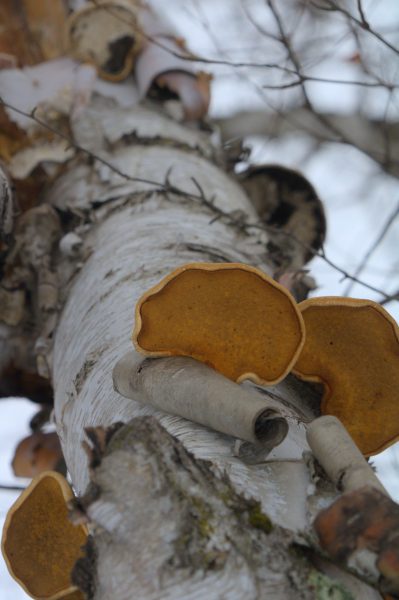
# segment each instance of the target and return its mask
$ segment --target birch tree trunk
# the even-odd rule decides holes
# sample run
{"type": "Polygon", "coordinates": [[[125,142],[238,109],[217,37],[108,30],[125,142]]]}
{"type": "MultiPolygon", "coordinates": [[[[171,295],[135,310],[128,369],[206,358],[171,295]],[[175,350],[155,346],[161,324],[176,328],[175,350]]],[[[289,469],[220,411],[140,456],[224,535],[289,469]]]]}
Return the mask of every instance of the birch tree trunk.
{"type": "MultiPolygon", "coordinates": [[[[70,20],[65,2],[54,3],[37,22],[33,11],[6,2],[7,21],[18,24],[15,44],[7,38],[2,54],[0,116],[9,125],[3,150],[7,165],[0,165],[0,364],[2,374],[11,369],[10,381],[0,381],[0,396],[23,390],[17,374],[28,374],[29,387],[38,386],[37,398],[51,406],[51,379],[54,390],[54,420],[77,497],[70,518],[89,523],[91,536],[71,576],[86,598],[98,600],[241,599],[303,600],[318,598],[377,600],[380,593],[357,577],[371,573],[367,580],[377,587],[381,573],[363,551],[363,569],[356,578],[322,556],[311,526],[315,516],[338,496],[334,484],[353,468],[352,484],[379,485],[360,453],[342,469],[328,455],[340,455],[334,435],[325,445],[324,431],[341,431],[341,446],[354,446],[335,421],[313,431],[314,444],[323,460],[315,461],[306,440],[306,427],[318,414],[320,397],[315,389],[289,376],[281,384],[266,388],[245,382],[239,386],[190,358],[141,359],[131,343],[135,305],[140,296],[177,266],[192,262],[241,262],[293,283],[311,248],[320,247],[325,235],[324,212],[312,187],[300,185],[287,209],[275,186],[286,182],[288,169],[279,169],[275,181],[261,168],[258,191],[251,201],[230,168],[242,155],[241,143],[231,137],[270,132],[270,120],[259,114],[241,115],[219,122],[220,131],[202,119],[209,104],[209,76],[194,69],[180,37],[174,37],[143,2],[85,4],[79,28],[80,1],[71,3],[76,12],[70,20]],[[231,417],[224,411],[242,415],[240,398],[271,410],[269,444],[253,444],[252,421],[211,429],[231,417]],[[209,412],[202,425],[153,407],[181,405],[187,399],[186,417],[199,413],[193,401],[201,397],[209,412]],[[16,215],[11,182],[18,184],[26,203],[16,215]],[[134,72],[136,85],[122,79],[132,71],[132,57],[140,50],[134,72]],[[69,36],[69,53],[83,64],[65,56],[60,31],[69,36]],[[272,225],[273,237],[269,241],[258,215],[272,225]],[[98,13],[89,30],[86,9],[98,13]],[[230,435],[246,429],[245,443],[230,435]],[[192,122],[190,127],[180,124],[183,115],[192,122]],[[295,247],[290,273],[284,273],[295,247]],[[52,181],[43,198],[36,195],[52,181]],[[146,107],[136,103],[149,95],[146,107]],[[119,81],[115,86],[97,77],[119,81]],[[13,68],[33,63],[32,69],[13,68]],[[267,211],[260,204],[268,196],[267,211]],[[259,227],[243,226],[250,220],[259,227]],[[222,147],[223,135],[230,148],[222,147]]],[[[300,128],[311,129],[317,139],[336,139],[336,130],[354,127],[342,137],[376,160],[383,160],[387,172],[398,174],[386,155],[386,134],[372,146],[373,131],[358,137],[359,121],[330,118],[331,128],[309,108],[296,113],[300,128]]],[[[303,78],[272,4],[268,2],[287,50],[296,72],[303,78]]],[[[280,132],[291,130],[285,118],[276,123],[280,132]]],[[[251,192],[254,172],[250,170],[246,189],[251,192]]],[[[295,283],[308,291],[306,276],[295,283]]]]}
{"type": "MultiPolygon", "coordinates": [[[[237,455],[237,440],[181,418],[156,411],[143,403],[144,397],[128,400],[112,389],[112,367],[130,349],[135,304],[140,295],[178,265],[190,262],[243,262],[269,271],[264,232],[249,236],[225,218],[216,219],[213,206],[227,214],[245,214],[255,221],[256,215],[240,185],[224,171],[220,149],[212,144],[208,133],[183,127],[166,117],[141,107],[126,110],[98,101],[72,123],[76,142],[100,156],[102,163],[79,156],[49,190],[46,201],[57,208],[63,220],[76,223],[62,239],[55,260],[63,308],[55,328],[53,349],[43,351],[43,365],[50,370],[55,390],[55,421],[73,484],[80,497],[80,510],[92,525],[93,538],[87,560],[78,563],[74,578],[90,598],[101,599],[232,598],[324,598],[326,593],[347,599],[349,589],[356,598],[380,598],[377,592],[343,572],[338,577],[344,584],[333,582],[339,569],[312,559],[299,532],[307,531],[313,515],[336,493],[324,483],[320,485],[301,454],[307,450],[304,424],[313,418],[314,399],[306,387],[290,379],[268,390],[253,386],[257,393],[276,398],[287,411],[290,430],[286,440],[269,453],[250,459],[237,455]],[[333,579],[321,574],[320,569],[329,573],[333,579]]],[[[187,375],[179,368],[183,382],[187,375]]]]}

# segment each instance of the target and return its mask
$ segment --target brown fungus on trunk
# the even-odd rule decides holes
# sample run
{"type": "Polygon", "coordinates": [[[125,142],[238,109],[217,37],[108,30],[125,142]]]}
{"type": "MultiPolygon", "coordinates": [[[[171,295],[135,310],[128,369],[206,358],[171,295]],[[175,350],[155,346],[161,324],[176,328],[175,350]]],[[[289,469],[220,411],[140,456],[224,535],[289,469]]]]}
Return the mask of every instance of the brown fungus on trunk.
{"type": "Polygon", "coordinates": [[[58,434],[55,432],[46,432],[36,431],[29,436],[21,440],[16,448],[12,462],[12,468],[15,476],[32,478],[45,471],[54,470],[63,474],[66,474],[66,467],[58,434]]]}
{"type": "Polygon", "coordinates": [[[141,297],[136,306],[133,341],[138,351],[149,356],[188,356],[205,363],[234,381],[240,382],[248,378],[260,384],[274,384],[282,380],[295,364],[304,343],[305,335],[303,320],[294,300],[287,290],[261,271],[248,265],[236,263],[193,263],[179,267],[141,297]]]}
{"type": "Polygon", "coordinates": [[[42,600],[54,600],[65,597],[84,598],[71,581],[71,572],[77,559],[83,555],[81,549],[87,538],[87,528],[83,525],[74,526],[69,520],[67,502],[74,498],[72,490],[63,476],[50,470],[35,478],[9,510],[3,529],[2,542],[2,552],[9,571],[12,576],[31,597],[42,600]]]}
{"type": "Polygon", "coordinates": [[[379,453],[399,438],[399,329],[392,317],[378,304],[369,300],[334,297],[320,297],[306,300],[299,304],[306,326],[306,342],[293,371],[300,379],[321,383],[324,387],[321,409],[322,414],[334,415],[340,419],[364,455],[368,456],[379,453]]]}
{"type": "Polygon", "coordinates": [[[110,0],[96,4],[86,6],[70,15],[66,30],[66,45],[71,55],[78,60],[94,64],[101,78],[114,82],[118,82],[126,79],[133,69],[136,57],[142,46],[142,35],[137,20],[137,12],[139,5],[135,6],[134,3],[127,3],[120,0],[110,0]]]}
{"type": "Polygon", "coordinates": [[[399,506],[380,491],[372,487],[366,486],[341,495],[331,506],[319,513],[314,522],[314,527],[319,539],[320,545],[334,561],[351,567],[365,575],[370,575],[369,570],[371,564],[380,590],[384,593],[399,594],[399,506]],[[362,562],[366,556],[368,557],[362,570],[362,562]]]}

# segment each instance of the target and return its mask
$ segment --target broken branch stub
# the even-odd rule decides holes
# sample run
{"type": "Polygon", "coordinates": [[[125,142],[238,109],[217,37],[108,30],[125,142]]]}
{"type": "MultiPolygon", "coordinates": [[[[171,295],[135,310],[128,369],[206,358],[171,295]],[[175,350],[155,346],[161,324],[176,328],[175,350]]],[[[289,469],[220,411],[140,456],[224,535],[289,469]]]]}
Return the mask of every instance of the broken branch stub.
{"type": "Polygon", "coordinates": [[[275,384],[284,378],[295,363],[304,344],[305,332],[301,315],[294,300],[288,291],[260,270],[241,263],[192,263],[179,267],[141,297],[136,306],[133,342],[138,351],[149,356],[189,356],[207,364],[227,377],[238,382],[249,379],[261,384],[275,384]]]}
{"type": "Polygon", "coordinates": [[[109,81],[118,82],[126,78],[132,71],[136,57],[142,46],[142,35],[137,20],[137,12],[140,7],[139,3],[132,2],[128,3],[121,0],[110,0],[92,5],[87,5],[72,14],[68,21],[66,33],[66,43],[71,55],[78,60],[94,64],[98,71],[99,76],[109,81]]]}
{"type": "Polygon", "coordinates": [[[149,404],[157,409],[180,416],[218,431],[271,449],[281,443],[288,433],[288,425],[286,419],[282,417],[279,403],[271,399],[248,390],[230,381],[204,364],[185,357],[177,357],[161,359],[143,359],[130,351],[118,361],[113,370],[114,389],[125,397],[149,404]]]}
{"type": "Polygon", "coordinates": [[[380,452],[396,441],[399,437],[399,328],[391,316],[378,304],[369,300],[334,297],[320,297],[306,300],[299,305],[306,326],[306,342],[293,370],[294,374],[304,380],[318,382],[325,385],[321,408],[322,414],[334,415],[340,419],[364,455],[369,456],[380,452]]]}

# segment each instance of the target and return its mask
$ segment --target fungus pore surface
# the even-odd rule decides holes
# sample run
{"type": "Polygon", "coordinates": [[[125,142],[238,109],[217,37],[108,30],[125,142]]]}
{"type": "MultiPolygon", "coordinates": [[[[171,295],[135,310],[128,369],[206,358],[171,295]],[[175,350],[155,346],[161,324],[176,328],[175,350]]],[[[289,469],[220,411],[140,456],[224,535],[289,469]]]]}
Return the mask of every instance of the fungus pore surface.
{"type": "Polygon", "coordinates": [[[273,384],[281,380],[289,372],[296,360],[304,343],[304,327],[302,318],[295,301],[288,291],[258,269],[240,263],[193,263],[178,268],[142,296],[136,306],[136,319],[133,340],[138,351],[150,356],[185,355],[204,362],[227,377],[238,382],[248,379],[264,384],[273,384]]]}
{"type": "Polygon", "coordinates": [[[68,519],[67,501],[73,498],[73,493],[66,481],[60,474],[47,472],[38,476],[19,497],[8,513],[3,532],[2,547],[3,554],[11,574],[31,597],[51,600],[65,596],[69,593],[80,596],[70,579],[70,574],[76,561],[82,554],[81,548],[86,542],[87,535],[85,526],[75,526],[68,519]]]}
{"type": "Polygon", "coordinates": [[[299,305],[305,322],[306,332],[306,342],[293,371],[300,379],[322,383],[325,389],[321,407],[322,413],[334,415],[341,420],[364,455],[368,456],[380,452],[399,438],[399,330],[394,320],[380,305],[368,300],[332,297],[321,297],[306,300],[299,305]]]}

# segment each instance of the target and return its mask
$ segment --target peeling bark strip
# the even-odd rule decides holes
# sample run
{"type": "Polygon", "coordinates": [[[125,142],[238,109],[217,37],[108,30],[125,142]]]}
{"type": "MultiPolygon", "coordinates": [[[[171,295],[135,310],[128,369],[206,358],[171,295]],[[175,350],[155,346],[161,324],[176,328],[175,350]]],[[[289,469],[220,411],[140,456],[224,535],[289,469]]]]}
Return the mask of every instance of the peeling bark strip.
{"type": "Polygon", "coordinates": [[[288,423],[281,415],[281,408],[278,402],[241,387],[202,363],[186,357],[161,358],[140,360],[134,352],[128,352],[113,368],[114,389],[126,397],[135,399],[139,397],[156,408],[180,416],[218,431],[259,445],[270,450],[282,442],[288,432],[288,423]]]}
{"type": "Polygon", "coordinates": [[[115,432],[97,466],[92,470],[91,479],[97,493],[80,499],[94,527],[94,540],[96,557],[95,600],[144,598],[151,600],[216,598],[237,599],[254,599],[309,600],[314,598],[316,572],[302,555],[293,551],[293,534],[271,523],[256,501],[238,496],[227,477],[220,479],[213,475],[210,462],[195,459],[176,438],[172,437],[152,418],[145,417],[135,419],[115,432]]]}
{"type": "Polygon", "coordinates": [[[343,425],[336,417],[330,415],[317,418],[307,428],[307,440],[314,455],[339,490],[348,492],[366,485],[376,488],[385,495],[389,495],[343,425]]]}

